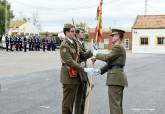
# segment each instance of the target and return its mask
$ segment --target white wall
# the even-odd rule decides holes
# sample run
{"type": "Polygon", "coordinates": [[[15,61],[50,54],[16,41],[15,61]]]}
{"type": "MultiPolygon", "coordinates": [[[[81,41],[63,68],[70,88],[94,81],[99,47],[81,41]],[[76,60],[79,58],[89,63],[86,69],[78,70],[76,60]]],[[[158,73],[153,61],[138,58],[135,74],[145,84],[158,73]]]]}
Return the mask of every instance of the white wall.
{"type": "Polygon", "coordinates": [[[39,30],[32,24],[28,22],[26,22],[26,23],[20,26],[19,29],[20,34],[21,32],[28,33],[39,34],[39,30]]]}
{"type": "Polygon", "coordinates": [[[157,37],[160,36],[164,36],[165,38],[165,29],[133,29],[132,32],[132,52],[135,53],[152,53],[165,54],[165,45],[157,45],[157,37]],[[140,45],[140,37],[149,37],[149,45],[140,45]]]}
{"type": "Polygon", "coordinates": [[[18,27],[20,28],[16,28],[14,31],[11,27],[9,30],[9,35],[13,34],[12,33],[12,32],[25,33],[39,34],[39,30],[32,24],[28,22],[27,22],[22,25],[18,27]]]}

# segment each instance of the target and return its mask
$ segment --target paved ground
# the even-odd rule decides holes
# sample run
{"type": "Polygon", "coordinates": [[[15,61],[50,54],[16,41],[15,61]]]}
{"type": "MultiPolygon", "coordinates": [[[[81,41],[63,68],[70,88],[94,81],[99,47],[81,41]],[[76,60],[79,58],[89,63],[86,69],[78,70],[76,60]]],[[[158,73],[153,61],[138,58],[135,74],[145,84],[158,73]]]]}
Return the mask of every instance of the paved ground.
{"type": "MultiPolygon", "coordinates": [[[[38,53],[30,52],[26,53],[20,52],[17,53],[13,52],[8,53],[1,50],[0,55],[0,81],[1,85],[0,102],[0,114],[60,114],[61,110],[62,88],[59,79],[60,61],[58,51],[54,52],[36,52],[38,53]]],[[[164,69],[165,63],[165,55],[139,54],[132,54],[128,51],[128,55],[126,67],[126,72],[128,75],[129,87],[125,89],[124,98],[124,114],[165,114],[164,105],[165,107],[165,80],[165,73],[164,69]]],[[[103,76],[93,77],[93,81],[95,86],[93,91],[92,98],[92,103],[91,107],[92,109],[91,114],[109,114],[108,104],[107,87],[105,86],[106,74],[103,76]]],[[[96,62],[96,67],[100,67],[105,64],[100,61],[96,62]]]]}

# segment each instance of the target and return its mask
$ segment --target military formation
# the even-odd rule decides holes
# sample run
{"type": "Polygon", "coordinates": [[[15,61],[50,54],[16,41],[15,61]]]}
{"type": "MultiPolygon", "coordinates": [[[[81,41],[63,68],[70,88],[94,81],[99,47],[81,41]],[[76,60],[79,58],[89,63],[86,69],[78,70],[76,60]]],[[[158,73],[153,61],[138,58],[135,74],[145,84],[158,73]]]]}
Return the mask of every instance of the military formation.
{"type": "Polygon", "coordinates": [[[9,36],[5,36],[5,41],[6,45],[5,48],[6,46],[6,51],[25,51],[23,52],[32,51],[40,51],[40,50],[44,51],[48,50],[46,51],[55,51],[56,49],[57,44],[55,39],[51,38],[53,39],[45,38],[41,39],[37,36],[26,36],[22,35],[22,36],[13,37],[9,36]]]}
{"type": "Polygon", "coordinates": [[[89,80],[88,76],[92,74],[92,76],[95,76],[102,75],[107,72],[107,81],[109,100],[110,114],[123,114],[123,108],[122,104],[123,100],[123,96],[124,88],[128,85],[127,81],[127,77],[125,73],[124,72],[124,68],[126,60],[126,52],[123,46],[122,47],[122,42],[124,35],[124,31],[117,29],[112,29],[112,31],[111,35],[113,39],[112,43],[113,41],[114,46],[112,50],[112,51],[107,54],[98,53],[98,52],[99,51],[94,48],[90,50],[86,50],[83,43],[84,37],[84,30],[75,28],[72,24],[65,24],[63,29],[64,35],[65,33],[65,38],[61,44],[60,49],[60,54],[62,66],[61,67],[61,73],[60,75],[63,88],[62,112],[62,114],[73,114],[73,112],[76,114],[89,114],[89,109],[86,104],[86,100],[89,95],[89,91],[87,91],[92,85],[89,80]],[[87,64],[86,63],[90,57],[93,63],[97,60],[101,60],[105,62],[107,64],[101,68],[88,68],[87,64]]]}

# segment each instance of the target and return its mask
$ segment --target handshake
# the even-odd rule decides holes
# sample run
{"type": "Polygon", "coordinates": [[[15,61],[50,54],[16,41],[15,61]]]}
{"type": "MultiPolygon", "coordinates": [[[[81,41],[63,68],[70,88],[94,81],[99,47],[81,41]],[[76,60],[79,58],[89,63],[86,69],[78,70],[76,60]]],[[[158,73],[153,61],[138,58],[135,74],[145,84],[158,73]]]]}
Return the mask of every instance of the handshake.
{"type": "Polygon", "coordinates": [[[84,68],[84,70],[87,74],[92,75],[96,75],[97,76],[101,74],[101,70],[97,68],[84,68]]]}

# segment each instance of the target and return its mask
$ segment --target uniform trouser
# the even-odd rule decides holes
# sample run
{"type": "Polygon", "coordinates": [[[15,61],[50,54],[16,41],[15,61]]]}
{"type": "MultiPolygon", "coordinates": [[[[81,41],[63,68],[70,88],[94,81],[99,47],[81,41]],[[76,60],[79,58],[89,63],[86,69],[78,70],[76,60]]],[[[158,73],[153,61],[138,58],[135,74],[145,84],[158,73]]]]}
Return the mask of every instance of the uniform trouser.
{"type": "Polygon", "coordinates": [[[65,84],[63,84],[63,94],[62,109],[62,114],[72,114],[73,110],[73,106],[75,99],[75,98],[77,91],[79,85],[65,84]]]}
{"type": "Polygon", "coordinates": [[[113,86],[112,85],[108,86],[108,91],[109,99],[110,113],[111,114],[123,114],[122,102],[123,100],[123,94],[124,86],[115,86],[117,85],[113,86]]]}
{"type": "Polygon", "coordinates": [[[16,51],[18,51],[19,46],[20,45],[16,44],[16,51]]]}
{"type": "Polygon", "coordinates": [[[12,50],[13,44],[10,44],[10,51],[14,51],[12,50]]]}
{"type": "Polygon", "coordinates": [[[19,48],[19,50],[22,51],[22,45],[20,43],[19,48]]]}
{"type": "Polygon", "coordinates": [[[45,51],[45,45],[43,45],[43,51],[45,51]]]}
{"type": "Polygon", "coordinates": [[[31,44],[29,44],[29,51],[31,51],[31,44]]]}
{"type": "Polygon", "coordinates": [[[84,93],[86,96],[86,90],[88,89],[83,87],[87,87],[85,85],[81,84],[78,86],[77,95],[76,93],[75,107],[75,114],[84,114],[85,103],[85,99],[84,96],[85,98],[84,93]]]}
{"type": "Polygon", "coordinates": [[[24,52],[26,52],[27,48],[26,46],[28,45],[24,44],[24,52]]]}
{"type": "Polygon", "coordinates": [[[8,48],[9,44],[6,44],[6,51],[8,51],[8,48]]]}

